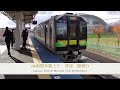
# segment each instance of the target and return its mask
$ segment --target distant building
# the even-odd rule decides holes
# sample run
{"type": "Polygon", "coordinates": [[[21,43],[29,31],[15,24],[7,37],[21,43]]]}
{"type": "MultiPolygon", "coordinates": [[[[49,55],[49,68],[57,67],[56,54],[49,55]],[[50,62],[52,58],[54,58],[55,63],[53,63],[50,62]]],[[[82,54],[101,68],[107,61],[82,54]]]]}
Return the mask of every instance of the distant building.
{"type": "Polygon", "coordinates": [[[105,21],[100,18],[96,16],[82,13],[77,13],[76,15],[83,17],[86,21],[87,22],[87,26],[88,32],[87,30],[88,34],[93,34],[92,29],[93,26],[98,25],[103,25],[105,27],[105,31],[106,33],[108,29],[107,28],[107,23],[105,21]]]}

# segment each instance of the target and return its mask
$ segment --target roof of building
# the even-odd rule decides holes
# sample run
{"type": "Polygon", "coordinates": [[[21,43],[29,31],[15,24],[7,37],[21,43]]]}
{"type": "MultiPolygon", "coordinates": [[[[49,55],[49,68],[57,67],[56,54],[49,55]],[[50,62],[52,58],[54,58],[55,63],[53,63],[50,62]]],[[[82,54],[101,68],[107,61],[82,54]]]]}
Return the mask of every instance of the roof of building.
{"type": "Polygon", "coordinates": [[[106,26],[107,24],[104,20],[94,15],[87,14],[83,13],[78,13],[75,15],[78,15],[86,19],[89,18],[93,18],[97,20],[99,20],[99,22],[102,22],[100,23],[106,26]]]}

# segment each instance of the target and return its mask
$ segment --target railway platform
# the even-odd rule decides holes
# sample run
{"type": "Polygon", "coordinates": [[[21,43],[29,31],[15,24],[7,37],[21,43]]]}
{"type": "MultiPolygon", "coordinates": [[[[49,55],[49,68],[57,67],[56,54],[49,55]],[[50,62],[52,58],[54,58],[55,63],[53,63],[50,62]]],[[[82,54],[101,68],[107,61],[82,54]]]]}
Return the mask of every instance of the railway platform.
{"type": "MultiPolygon", "coordinates": [[[[11,48],[11,56],[10,58],[7,54],[7,50],[6,45],[0,45],[0,63],[64,63],[57,57],[59,56],[57,56],[52,53],[40,43],[33,37],[29,37],[27,41],[27,49],[23,49],[17,50],[11,48]]],[[[84,79],[79,75],[0,75],[0,78],[3,79],[84,79]]]]}
{"type": "MultiPolygon", "coordinates": [[[[27,41],[27,49],[25,49],[15,50],[13,46],[13,48],[11,48],[11,55],[13,56],[9,57],[7,54],[7,50],[6,45],[1,43],[0,46],[0,63],[64,63],[59,57],[51,52],[45,47],[35,38],[33,37],[35,36],[29,35],[29,37],[27,41]]],[[[0,79],[86,79],[81,75],[0,75],[0,79]]],[[[84,54],[84,56],[82,56],[82,60],[80,60],[84,62],[82,63],[100,63],[102,62],[98,62],[101,60],[95,61],[97,59],[94,59],[86,57],[85,56],[89,54],[87,52],[82,54],[84,54]]],[[[112,76],[119,77],[120,75],[114,75],[112,76]]],[[[109,58],[108,61],[110,61],[109,58]]],[[[104,60],[103,57],[102,59],[104,60]]],[[[104,63],[106,63],[105,61],[104,63]]],[[[99,57],[100,59],[100,56],[99,57]]],[[[107,62],[107,59],[106,60],[107,62]]]]}

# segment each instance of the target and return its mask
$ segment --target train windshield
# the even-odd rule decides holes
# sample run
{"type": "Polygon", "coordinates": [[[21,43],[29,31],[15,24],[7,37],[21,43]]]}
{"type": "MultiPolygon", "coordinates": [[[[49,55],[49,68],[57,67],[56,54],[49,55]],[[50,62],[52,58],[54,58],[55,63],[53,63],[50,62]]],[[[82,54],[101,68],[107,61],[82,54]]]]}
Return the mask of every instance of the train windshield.
{"type": "Polygon", "coordinates": [[[70,36],[71,38],[75,38],[77,35],[76,36],[76,31],[77,27],[76,29],[77,25],[75,22],[73,22],[69,24],[70,32],[70,36]]]}
{"type": "Polygon", "coordinates": [[[83,39],[87,39],[87,25],[85,21],[81,20],[79,27],[80,25],[80,37],[83,39]]]}
{"type": "Polygon", "coordinates": [[[67,36],[67,23],[65,22],[58,22],[57,25],[57,35],[60,36],[67,36]]]}

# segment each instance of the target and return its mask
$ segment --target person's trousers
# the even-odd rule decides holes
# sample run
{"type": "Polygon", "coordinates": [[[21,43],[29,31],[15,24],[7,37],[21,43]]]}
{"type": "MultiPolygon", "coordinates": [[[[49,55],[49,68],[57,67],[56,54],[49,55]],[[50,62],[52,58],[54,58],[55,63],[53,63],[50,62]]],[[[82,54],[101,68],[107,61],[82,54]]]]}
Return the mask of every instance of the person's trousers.
{"type": "Polygon", "coordinates": [[[15,43],[14,39],[12,40],[11,41],[11,45],[13,48],[14,41],[15,43]]]}
{"type": "Polygon", "coordinates": [[[10,53],[10,41],[8,41],[6,42],[8,53],[10,53]]]}
{"type": "Polygon", "coordinates": [[[23,47],[26,47],[26,40],[23,40],[23,47]]]}

